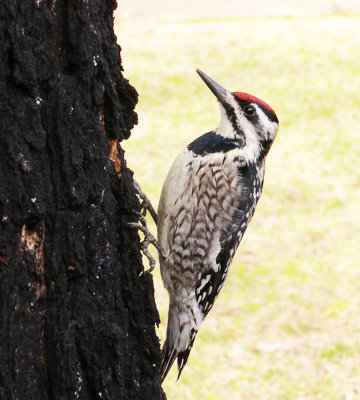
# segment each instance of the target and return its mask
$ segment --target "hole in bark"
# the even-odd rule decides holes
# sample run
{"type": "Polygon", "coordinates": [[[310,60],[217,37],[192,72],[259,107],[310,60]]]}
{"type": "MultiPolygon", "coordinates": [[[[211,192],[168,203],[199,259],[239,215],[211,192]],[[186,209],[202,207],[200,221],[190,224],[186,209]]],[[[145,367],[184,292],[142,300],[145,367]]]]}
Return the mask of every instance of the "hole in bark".
{"type": "Polygon", "coordinates": [[[26,230],[30,232],[31,232],[35,231],[39,222],[39,220],[34,218],[31,218],[26,221],[26,230]]]}

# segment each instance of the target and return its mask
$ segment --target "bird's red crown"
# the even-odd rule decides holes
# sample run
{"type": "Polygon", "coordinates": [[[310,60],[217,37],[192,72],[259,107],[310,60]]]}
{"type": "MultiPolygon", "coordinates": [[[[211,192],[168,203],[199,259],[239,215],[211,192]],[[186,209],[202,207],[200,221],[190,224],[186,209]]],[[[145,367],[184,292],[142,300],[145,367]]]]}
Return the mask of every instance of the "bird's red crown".
{"type": "Polygon", "coordinates": [[[276,115],[273,109],[266,103],[260,99],[252,95],[242,92],[233,92],[233,94],[237,96],[240,100],[246,101],[253,102],[260,105],[264,107],[271,112],[276,115]]]}

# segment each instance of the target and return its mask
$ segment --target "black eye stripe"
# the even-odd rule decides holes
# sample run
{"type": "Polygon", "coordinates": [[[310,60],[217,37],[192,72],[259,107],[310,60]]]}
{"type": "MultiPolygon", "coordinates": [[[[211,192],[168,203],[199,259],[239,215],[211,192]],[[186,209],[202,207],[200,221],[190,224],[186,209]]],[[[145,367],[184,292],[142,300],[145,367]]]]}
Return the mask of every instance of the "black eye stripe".
{"type": "Polygon", "coordinates": [[[274,115],[274,113],[270,111],[266,108],[261,105],[258,105],[258,106],[264,113],[272,122],[278,123],[278,119],[276,115],[275,113],[274,115]]]}

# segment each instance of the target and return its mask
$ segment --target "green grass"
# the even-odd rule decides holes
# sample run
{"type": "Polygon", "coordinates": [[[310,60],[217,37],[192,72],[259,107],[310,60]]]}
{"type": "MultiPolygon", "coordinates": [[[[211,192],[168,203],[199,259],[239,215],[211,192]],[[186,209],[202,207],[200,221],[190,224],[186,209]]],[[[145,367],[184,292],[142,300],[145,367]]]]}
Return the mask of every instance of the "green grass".
{"type": "MultiPolygon", "coordinates": [[[[277,112],[280,122],[280,130],[268,157],[264,191],[255,215],[234,259],[227,281],[213,309],[204,322],[181,379],[177,383],[175,368],[169,375],[163,386],[170,400],[215,399],[268,400],[341,400],[360,399],[355,388],[360,386],[360,60],[360,16],[317,17],[176,21],[142,21],[116,20],[117,35],[122,48],[124,74],[140,93],[138,108],[139,123],[124,146],[129,167],[135,171],[135,176],[156,207],[166,174],[176,154],[197,136],[216,127],[219,115],[214,97],[195,73],[198,66],[228,89],[249,92],[267,101],[277,112]]],[[[167,317],[167,298],[157,268],[154,272],[157,304],[162,322],[158,334],[164,340],[167,317]]]]}

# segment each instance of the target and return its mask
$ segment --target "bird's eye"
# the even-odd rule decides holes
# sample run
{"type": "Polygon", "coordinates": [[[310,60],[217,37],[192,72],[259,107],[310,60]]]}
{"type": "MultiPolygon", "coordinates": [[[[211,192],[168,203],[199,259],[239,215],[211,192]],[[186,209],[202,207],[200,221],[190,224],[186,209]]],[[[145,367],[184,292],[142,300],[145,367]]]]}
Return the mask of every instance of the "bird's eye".
{"type": "Polygon", "coordinates": [[[251,116],[255,115],[255,113],[256,111],[254,106],[250,105],[245,107],[244,111],[247,116],[251,116]]]}

